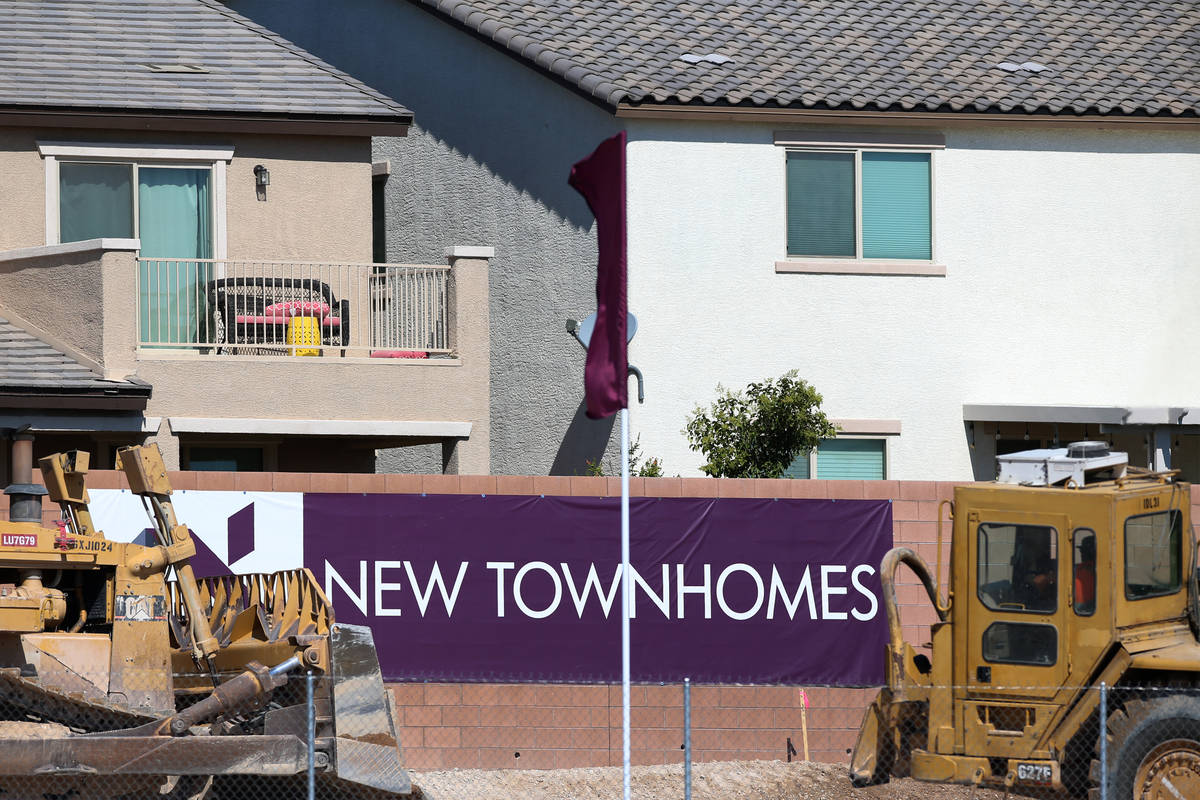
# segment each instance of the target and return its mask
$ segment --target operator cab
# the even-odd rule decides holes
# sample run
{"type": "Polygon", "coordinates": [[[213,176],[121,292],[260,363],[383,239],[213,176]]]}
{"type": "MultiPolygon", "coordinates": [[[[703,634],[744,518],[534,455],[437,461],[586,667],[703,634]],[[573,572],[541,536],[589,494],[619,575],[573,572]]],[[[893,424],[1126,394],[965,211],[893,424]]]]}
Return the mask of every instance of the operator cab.
{"type": "MultiPolygon", "coordinates": [[[[1186,485],[1172,482],[1170,475],[1132,470],[1125,453],[1111,453],[1103,443],[1081,442],[1062,449],[1025,451],[1001,457],[998,482],[959,487],[955,494],[952,580],[957,634],[952,642],[955,701],[966,724],[956,729],[954,748],[996,757],[1039,749],[1052,719],[1075,687],[1085,684],[1110,655],[1113,642],[1125,636],[1172,636],[1187,628],[1187,592],[1183,578],[1190,554],[1183,536],[1191,497],[1186,485]]],[[[933,663],[952,654],[935,648],[933,663]]]]}

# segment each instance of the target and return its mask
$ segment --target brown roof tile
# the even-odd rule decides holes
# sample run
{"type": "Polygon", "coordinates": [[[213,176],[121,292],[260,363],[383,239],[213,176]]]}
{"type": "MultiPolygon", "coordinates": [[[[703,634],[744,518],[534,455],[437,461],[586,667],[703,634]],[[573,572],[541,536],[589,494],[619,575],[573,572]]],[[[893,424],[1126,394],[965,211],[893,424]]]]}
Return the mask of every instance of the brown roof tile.
{"type": "Polygon", "coordinates": [[[836,0],[740,2],[651,2],[644,0],[411,0],[472,30],[534,66],[565,81],[607,105],[644,102],[807,107],[1069,114],[1102,113],[1200,116],[1200,4],[1189,0],[1154,0],[1145,3],[1111,0],[836,0]],[[728,55],[730,61],[686,63],[681,55],[728,55]],[[1032,62],[1047,68],[1005,71],[999,64],[1023,65],[1032,62]]]}

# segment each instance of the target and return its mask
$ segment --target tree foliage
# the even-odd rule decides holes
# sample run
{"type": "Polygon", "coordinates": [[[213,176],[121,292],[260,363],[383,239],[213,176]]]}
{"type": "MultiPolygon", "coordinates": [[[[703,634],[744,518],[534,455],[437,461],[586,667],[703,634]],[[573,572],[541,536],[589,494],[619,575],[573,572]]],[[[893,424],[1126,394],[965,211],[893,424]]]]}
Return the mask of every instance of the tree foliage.
{"type": "Polygon", "coordinates": [[[797,370],[791,370],[779,378],[749,384],[744,391],[734,392],[717,385],[718,398],[707,411],[698,405],[688,420],[684,431],[692,450],[702,452],[707,460],[700,470],[713,477],[761,478],[779,478],[797,456],[810,454],[822,439],[836,436],[837,431],[820,408],[823,398],[811,385],[797,377],[797,370]]]}

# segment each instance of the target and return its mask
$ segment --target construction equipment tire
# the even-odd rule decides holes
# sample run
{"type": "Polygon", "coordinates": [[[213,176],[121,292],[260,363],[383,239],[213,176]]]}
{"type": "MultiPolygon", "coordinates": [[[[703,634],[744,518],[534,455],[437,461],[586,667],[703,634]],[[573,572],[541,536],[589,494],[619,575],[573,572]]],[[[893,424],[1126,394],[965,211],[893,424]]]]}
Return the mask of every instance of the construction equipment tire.
{"type": "MultiPolygon", "coordinates": [[[[1200,798],[1200,697],[1177,695],[1155,698],[1145,696],[1127,701],[1123,708],[1111,712],[1107,724],[1108,746],[1108,800],[1178,800],[1182,798],[1200,798]]],[[[1091,798],[1099,798],[1101,772],[1098,758],[1093,762],[1091,798]]]]}

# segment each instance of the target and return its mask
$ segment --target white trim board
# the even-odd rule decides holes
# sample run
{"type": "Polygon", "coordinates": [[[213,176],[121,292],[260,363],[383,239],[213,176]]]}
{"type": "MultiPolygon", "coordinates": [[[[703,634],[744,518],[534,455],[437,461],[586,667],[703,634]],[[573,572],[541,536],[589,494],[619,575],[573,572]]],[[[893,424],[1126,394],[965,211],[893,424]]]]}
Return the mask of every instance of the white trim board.
{"type": "Polygon", "coordinates": [[[148,145],[69,142],[47,142],[37,141],[38,152],[43,156],[79,158],[107,158],[129,160],[190,160],[211,162],[216,161],[231,162],[235,147],[228,145],[148,145]]]}
{"type": "Polygon", "coordinates": [[[869,435],[878,436],[891,435],[896,436],[901,434],[901,421],[885,419],[863,419],[829,418],[829,421],[840,429],[839,436],[843,434],[854,435],[869,435]]]}
{"type": "Polygon", "coordinates": [[[66,243],[57,243],[5,251],[0,251],[0,262],[99,250],[104,251],[140,251],[140,240],[136,238],[97,238],[93,239],[66,243]]]}
{"type": "Polygon", "coordinates": [[[345,420],[278,419],[268,418],[204,418],[172,416],[168,419],[172,433],[309,435],[316,436],[422,437],[435,438],[470,438],[473,423],[448,421],[345,420]]]}

